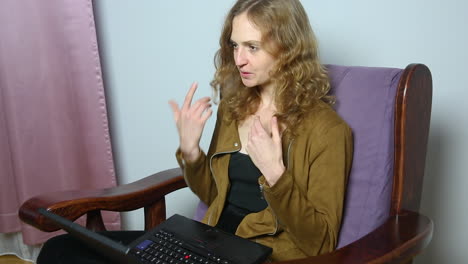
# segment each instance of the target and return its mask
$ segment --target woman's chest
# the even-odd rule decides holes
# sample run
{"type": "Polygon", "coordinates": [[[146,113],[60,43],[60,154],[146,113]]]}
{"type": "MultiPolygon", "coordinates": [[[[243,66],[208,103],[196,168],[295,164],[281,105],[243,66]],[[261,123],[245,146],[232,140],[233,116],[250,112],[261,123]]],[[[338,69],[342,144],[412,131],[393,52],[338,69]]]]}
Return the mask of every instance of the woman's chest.
{"type": "Polygon", "coordinates": [[[250,136],[255,125],[257,130],[262,129],[269,136],[271,136],[271,120],[273,116],[273,113],[267,113],[259,114],[249,116],[245,121],[239,122],[238,128],[238,132],[242,147],[241,152],[246,154],[246,150],[245,148],[248,142],[250,136]]]}

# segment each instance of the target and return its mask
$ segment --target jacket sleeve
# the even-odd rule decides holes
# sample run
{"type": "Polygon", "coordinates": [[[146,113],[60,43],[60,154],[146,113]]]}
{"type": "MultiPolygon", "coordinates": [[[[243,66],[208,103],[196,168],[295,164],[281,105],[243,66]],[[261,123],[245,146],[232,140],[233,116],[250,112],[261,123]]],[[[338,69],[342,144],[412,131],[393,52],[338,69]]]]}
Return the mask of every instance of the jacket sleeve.
{"type": "Polygon", "coordinates": [[[331,251],[335,249],[342,217],[347,178],[350,169],[352,157],[352,138],[351,131],[345,123],[340,123],[328,129],[324,134],[320,135],[319,143],[315,144],[307,150],[304,173],[309,175],[294,175],[293,171],[289,169],[284,173],[274,186],[269,187],[262,175],[259,182],[263,187],[264,195],[283,228],[299,248],[308,255],[315,255],[331,251]],[[307,186],[298,186],[300,177],[307,177],[306,181],[301,180],[300,182],[307,182],[307,186]]]}
{"type": "Polygon", "coordinates": [[[204,151],[201,151],[201,155],[197,160],[190,162],[184,161],[183,155],[179,147],[176,152],[176,158],[180,167],[183,171],[185,181],[187,185],[206,205],[210,205],[217,195],[217,191],[215,183],[211,173],[209,156],[211,152],[217,139],[220,123],[222,119],[222,112],[221,105],[218,109],[216,123],[210,145],[210,150],[207,155],[204,151]]]}

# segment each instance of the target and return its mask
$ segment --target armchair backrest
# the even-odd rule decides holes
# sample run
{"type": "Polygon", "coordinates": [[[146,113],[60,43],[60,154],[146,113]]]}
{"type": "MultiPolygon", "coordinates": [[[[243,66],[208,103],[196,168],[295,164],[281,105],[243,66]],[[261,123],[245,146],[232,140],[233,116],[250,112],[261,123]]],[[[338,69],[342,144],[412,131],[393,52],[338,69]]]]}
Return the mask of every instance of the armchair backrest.
{"type": "Polygon", "coordinates": [[[348,182],[343,220],[338,243],[338,248],[353,242],[381,225],[388,217],[390,213],[390,204],[393,184],[394,136],[394,114],[396,90],[403,70],[390,68],[351,67],[332,65],[327,65],[333,93],[336,97],[336,103],[335,108],[340,116],[346,121],[353,131],[354,147],[353,162],[348,182]]]}
{"type": "MultiPolygon", "coordinates": [[[[349,125],[353,131],[354,145],[354,152],[352,168],[349,177],[343,219],[338,244],[340,248],[361,238],[381,225],[389,216],[398,214],[405,210],[418,211],[421,197],[432,100],[432,81],[429,69],[421,64],[410,64],[405,69],[370,67],[327,65],[332,88],[331,93],[337,97],[335,108],[339,114],[349,125]]],[[[199,203],[194,219],[201,220],[206,210],[206,205],[199,203]]]]}
{"type": "Polygon", "coordinates": [[[404,69],[373,67],[352,67],[333,65],[327,65],[333,93],[337,98],[336,110],[353,130],[354,146],[353,164],[349,177],[345,202],[344,216],[337,248],[340,248],[361,238],[383,224],[390,215],[401,214],[404,210],[419,211],[429,130],[432,96],[432,78],[428,68],[421,64],[410,64],[404,69]]]}

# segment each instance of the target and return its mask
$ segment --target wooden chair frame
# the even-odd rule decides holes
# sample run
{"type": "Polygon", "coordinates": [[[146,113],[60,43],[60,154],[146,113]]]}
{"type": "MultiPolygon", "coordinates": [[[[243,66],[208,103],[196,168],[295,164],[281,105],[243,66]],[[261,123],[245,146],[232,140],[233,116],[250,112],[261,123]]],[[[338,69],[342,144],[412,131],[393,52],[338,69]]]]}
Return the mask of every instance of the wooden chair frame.
{"type": "MultiPolygon", "coordinates": [[[[410,64],[405,69],[400,79],[396,95],[394,137],[394,177],[390,216],[385,223],[364,237],[342,248],[327,254],[303,259],[277,263],[297,263],[302,264],[323,263],[411,263],[414,256],[421,252],[431,241],[433,230],[433,223],[431,219],[419,213],[431,113],[432,93],[432,78],[429,70],[424,64],[410,64]]],[[[31,198],[22,205],[19,211],[21,220],[43,231],[51,232],[59,229],[38,213],[38,208],[44,208],[71,220],[75,220],[86,213],[87,217],[86,228],[98,231],[105,230],[101,215],[101,210],[123,212],[144,207],[146,231],[151,229],[166,219],[165,195],[186,186],[180,168],[175,168],[157,173],[132,183],[106,189],[50,193],[31,198]]]]}

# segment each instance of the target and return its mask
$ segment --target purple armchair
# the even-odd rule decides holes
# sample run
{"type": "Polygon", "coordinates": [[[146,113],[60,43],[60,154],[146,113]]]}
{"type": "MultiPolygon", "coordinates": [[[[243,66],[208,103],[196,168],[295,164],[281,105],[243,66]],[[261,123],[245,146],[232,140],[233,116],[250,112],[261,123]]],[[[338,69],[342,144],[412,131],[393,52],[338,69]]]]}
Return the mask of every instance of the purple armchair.
{"type": "MultiPolygon", "coordinates": [[[[432,81],[429,69],[421,64],[410,64],[404,69],[327,65],[332,86],[332,92],[337,98],[336,110],[352,128],[354,139],[354,159],[348,185],[343,222],[340,234],[338,249],[331,253],[283,263],[411,263],[414,256],[421,252],[428,244],[432,238],[433,222],[427,217],[419,213],[431,111],[432,91],[432,81]]],[[[186,186],[180,169],[176,168],[157,173],[136,182],[110,189],[96,190],[82,190],[73,192],[46,194],[31,199],[25,202],[20,209],[20,219],[44,231],[54,231],[58,229],[37,213],[37,208],[45,208],[73,220],[87,213],[87,227],[94,230],[104,230],[100,210],[127,211],[145,207],[145,228],[150,229],[165,219],[165,195],[186,186]]],[[[200,203],[195,219],[203,215],[204,205],[200,203]]]]}

